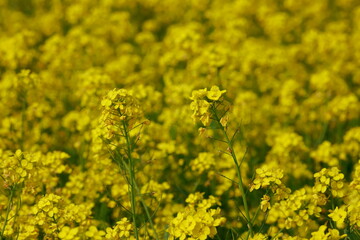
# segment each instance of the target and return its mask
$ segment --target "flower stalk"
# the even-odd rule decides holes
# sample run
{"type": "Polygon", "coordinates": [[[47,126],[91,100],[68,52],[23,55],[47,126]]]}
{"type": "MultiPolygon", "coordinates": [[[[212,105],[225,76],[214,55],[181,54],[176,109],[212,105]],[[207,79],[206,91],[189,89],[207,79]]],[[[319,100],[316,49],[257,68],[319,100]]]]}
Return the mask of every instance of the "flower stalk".
{"type": "Polygon", "coordinates": [[[133,96],[131,92],[124,89],[114,89],[107,94],[102,101],[103,112],[100,120],[104,131],[103,135],[109,145],[113,144],[116,148],[120,148],[124,151],[117,158],[115,155],[114,159],[118,164],[120,169],[126,177],[128,182],[128,190],[131,208],[130,212],[132,216],[132,221],[134,232],[134,236],[136,240],[140,239],[139,225],[139,219],[137,219],[137,206],[140,201],[147,218],[156,240],[159,239],[148,208],[139,191],[139,188],[136,182],[136,161],[133,157],[136,143],[130,133],[131,131],[145,123],[147,121],[143,121],[143,113],[137,99],[133,96]]]}
{"type": "Polygon", "coordinates": [[[242,200],[244,205],[246,219],[249,230],[250,235],[253,236],[252,222],[249,211],[246,195],[244,188],[243,180],[236,154],[233,148],[233,143],[230,139],[228,135],[225,127],[221,124],[221,120],[217,113],[216,108],[212,104],[211,108],[213,115],[212,115],[219,126],[222,133],[225,139],[228,149],[233,160],[235,165],[237,176],[239,180],[237,183],[242,196],[242,200]]]}
{"type": "Polygon", "coordinates": [[[8,201],[6,214],[4,222],[0,235],[0,240],[6,239],[4,237],[4,235],[7,224],[9,220],[9,215],[12,208],[14,195],[15,194],[15,190],[16,190],[14,186],[12,188],[11,186],[10,192],[9,201],[8,201]]]}

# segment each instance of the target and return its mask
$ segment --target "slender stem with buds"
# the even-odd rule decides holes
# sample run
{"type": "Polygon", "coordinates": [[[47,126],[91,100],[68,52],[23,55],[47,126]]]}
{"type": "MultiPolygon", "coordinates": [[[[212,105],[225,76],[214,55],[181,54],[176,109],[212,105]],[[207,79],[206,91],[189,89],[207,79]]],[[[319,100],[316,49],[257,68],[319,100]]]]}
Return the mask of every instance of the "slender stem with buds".
{"type": "MultiPolygon", "coordinates": [[[[125,138],[127,147],[128,164],[125,163],[125,166],[129,173],[130,196],[131,206],[131,212],[133,220],[135,238],[139,240],[139,235],[137,227],[136,218],[136,198],[138,194],[139,190],[139,189],[136,182],[135,175],[135,163],[133,157],[132,159],[133,145],[129,132],[128,125],[124,119],[122,122],[123,132],[123,134],[125,138]]],[[[156,240],[159,240],[156,230],[149,211],[147,206],[141,195],[139,195],[141,205],[142,205],[145,211],[147,217],[149,221],[151,229],[153,230],[154,236],[156,240]]]]}
{"type": "Polygon", "coordinates": [[[134,229],[134,232],[136,240],[140,239],[139,238],[139,235],[136,220],[136,199],[135,170],[135,166],[134,161],[132,157],[132,145],[130,137],[128,131],[126,122],[123,120],[122,122],[124,134],[126,140],[127,148],[127,154],[129,162],[129,174],[130,178],[129,180],[131,209],[132,216],[134,229]]]}
{"type": "Polygon", "coordinates": [[[230,139],[224,126],[220,123],[220,119],[214,106],[213,105],[211,109],[213,113],[213,116],[220,127],[220,129],[223,134],[225,138],[225,141],[228,147],[228,150],[233,159],[234,163],[236,167],[237,177],[239,178],[238,185],[239,189],[240,189],[244,206],[246,218],[249,230],[250,235],[253,236],[252,223],[252,221],[250,217],[249,210],[246,197],[246,193],[245,193],[243,181],[241,173],[239,164],[237,159],[236,154],[233,148],[233,143],[230,139]]]}

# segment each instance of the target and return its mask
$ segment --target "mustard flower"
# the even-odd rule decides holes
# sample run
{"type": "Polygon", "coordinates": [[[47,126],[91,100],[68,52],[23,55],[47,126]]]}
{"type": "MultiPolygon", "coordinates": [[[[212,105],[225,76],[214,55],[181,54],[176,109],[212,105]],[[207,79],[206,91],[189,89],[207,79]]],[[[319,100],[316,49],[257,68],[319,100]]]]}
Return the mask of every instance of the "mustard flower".
{"type": "Polygon", "coordinates": [[[215,166],[215,159],[213,154],[212,153],[202,152],[204,153],[200,153],[197,158],[191,161],[190,164],[192,171],[196,172],[197,174],[201,174],[205,171],[207,171],[212,168],[211,167],[215,166]]]}
{"type": "Polygon", "coordinates": [[[69,240],[76,240],[81,239],[77,236],[79,229],[77,228],[71,228],[67,226],[64,226],[61,230],[58,236],[60,239],[69,240]]]}
{"type": "Polygon", "coordinates": [[[100,240],[104,238],[102,237],[105,236],[105,231],[99,230],[98,230],[96,226],[90,226],[87,232],[85,233],[86,237],[88,237],[90,239],[100,240]]]}
{"type": "Polygon", "coordinates": [[[116,134],[120,134],[119,130],[125,127],[121,124],[124,120],[131,130],[135,123],[139,121],[142,117],[143,113],[137,99],[133,97],[133,93],[124,89],[113,89],[104,97],[101,103],[103,109],[102,114],[100,120],[101,125],[103,126],[106,132],[105,138],[112,139],[116,134]]]}
{"type": "Polygon", "coordinates": [[[303,240],[355,238],[360,225],[360,129],[359,124],[360,68],[360,8],[358,0],[313,0],[257,1],[182,0],[30,1],[4,1],[0,2],[0,16],[13,24],[0,23],[0,239],[159,239],[163,238],[176,239],[245,238],[249,232],[248,239],[303,240]],[[200,121],[202,138],[194,136],[193,121],[200,121]],[[224,141],[230,143],[219,157],[213,151],[225,146],[224,141]],[[247,154],[242,161],[234,155],[246,148],[247,154]],[[145,116],[152,120],[152,125],[144,129],[145,116]],[[239,209],[251,224],[239,220],[239,209]],[[183,202],[179,191],[189,194],[183,202]],[[190,182],[201,175],[200,181],[190,182]],[[230,136],[234,129],[241,130],[230,136]],[[60,148],[67,152],[52,151],[60,148]],[[187,106],[189,93],[191,104],[187,106]]]}
{"type": "Polygon", "coordinates": [[[314,232],[311,233],[312,237],[311,236],[310,240],[321,240],[328,239],[328,235],[329,237],[330,233],[325,233],[325,232],[327,228],[325,225],[321,225],[323,226],[320,226],[318,231],[314,232]]]}
{"type": "Polygon", "coordinates": [[[347,216],[347,211],[344,209],[347,207],[343,206],[339,207],[341,208],[336,207],[334,210],[330,210],[331,213],[328,215],[332,220],[336,222],[336,223],[339,228],[343,228],[344,227],[344,223],[345,219],[347,216]]]}
{"type": "MultiPolygon", "coordinates": [[[[210,124],[210,120],[213,113],[212,113],[210,108],[211,108],[214,103],[215,102],[219,101],[221,97],[226,91],[227,90],[220,90],[218,86],[213,86],[208,92],[207,88],[198,90],[194,90],[191,97],[190,98],[192,101],[190,105],[191,110],[193,110],[193,114],[192,117],[194,121],[200,120],[203,124],[204,126],[208,126],[210,124]]],[[[224,119],[223,122],[225,121],[224,119]]]]}
{"type": "Polygon", "coordinates": [[[340,235],[338,230],[337,229],[327,229],[327,226],[323,225],[321,225],[318,231],[314,232],[311,233],[312,237],[311,236],[310,240],[327,240],[325,239],[334,240],[339,240],[346,237],[347,236],[346,234],[340,235]],[[326,234],[325,231],[327,230],[328,230],[326,234]]]}
{"type": "Polygon", "coordinates": [[[255,234],[253,237],[248,238],[251,240],[266,240],[269,238],[265,235],[260,233],[255,234]]]}
{"type": "Polygon", "coordinates": [[[218,101],[223,94],[226,93],[226,90],[220,90],[218,86],[212,86],[210,90],[206,93],[206,96],[209,100],[218,101]]]}
{"type": "Polygon", "coordinates": [[[132,225],[127,218],[123,218],[119,221],[117,221],[115,226],[112,227],[114,228],[107,228],[106,231],[106,239],[114,239],[116,240],[124,238],[130,238],[130,236],[132,229],[132,225]]]}
{"type": "Polygon", "coordinates": [[[266,212],[269,209],[271,209],[270,198],[268,195],[264,195],[261,199],[260,207],[262,211],[266,212]]]}
{"type": "Polygon", "coordinates": [[[252,191],[256,189],[271,187],[275,192],[276,186],[280,186],[282,184],[281,180],[283,177],[283,170],[279,168],[270,168],[266,165],[262,167],[257,169],[256,170],[256,176],[252,184],[251,183],[250,191],[252,191]]]}
{"type": "Polygon", "coordinates": [[[344,174],[340,172],[340,170],[336,167],[334,167],[330,169],[323,168],[320,172],[315,173],[314,176],[316,180],[314,188],[317,192],[325,193],[329,189],[331,193],[334,197],[340,197],[340,198],[344,196],[344,183],[343,178],[344,180],[344,174]]]}
{"type": "Polygon", "coordinates": [[[184,211],[178,213],[176,217],[171,221],[168,231],[170,235],[169,239],[193,239],[204,240],[209,237],[213,238],[217,233],[216,227],[224,224],[226,220],[225,218],[220,216],[220,208],[214,209],[210,208],[217,202],[212,196],[208,199],[203,199],[203,194],[200,193],[190,194],[186,200],[189,204],[184,211]]]}

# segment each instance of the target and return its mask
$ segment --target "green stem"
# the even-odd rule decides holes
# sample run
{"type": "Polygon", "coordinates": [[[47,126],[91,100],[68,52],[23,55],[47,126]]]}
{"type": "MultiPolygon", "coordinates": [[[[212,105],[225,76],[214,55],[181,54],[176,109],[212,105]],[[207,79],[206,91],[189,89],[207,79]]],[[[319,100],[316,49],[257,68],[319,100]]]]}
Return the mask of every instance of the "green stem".
{"type": "Polygon", "coordinates": [[[282,228],[280,231],[279,229],[279,231],[276,235],[271,238],[271,240],[276,238],[283,230],[282,228]]]}
{"type": "MultiPolygon", "coordinates": [[[[256,220],[257,220],[257,217],[261,209],[260,203],[251,221],[252,225],[254,225],[256,220]]],[[[267,189],[265,195],[268,195],[269,193],[269,189],[267,189]]],[[[266,220],[265,218],[264,221],[266,220]]]]}
{"type": "Polygon", "coordinates": [[[242,198],[245,210],[246,218],[247,221],[250,234],[253,236],[252,223],[249,212],[245,191],[243,185],[242,177],[239,164],[238,163],[236,155],[234,151],[232,143],[224,127],[220,122],[220,120],[216,112],[216,109],[212,108],[216,122],[217,122],[226,140],[227,145],[236,167],[237,176],[239,179],[238,186],[241,192],[242,196],[242,198]]]}
{"type": "Polygon", "coordinates": [[[141,196],[140,194],[140,200],[142,204],[148,219],[151,227],[155,236],[155,239],[158,240],[159,240],[156,230],[154,225],[150,214],[147,207],[145,202],[141,196]]]}
{"type": "Polygon", "coordinates": [[[11,189],[9,201],[7,206],[7,210],[6,215],[2,229],[0,236],[0,240],[6,239],[3,237],[6,227],[6,226],[8,222],[9,215],[12,207],[13,200],[15,189],[15,187],[12,187],[11,189]]]}
{"type": "MultiPolygon", "coordinates": [[[[135,210],[136,206],[136,193],[140,191],[135,180],[135,165],[131,154],[133,150],[131,140],[129,134],[127,130],[127,125],[125,121],[123,121],[124,134],[126,139],[127,147],[129,162],[129,166],[125,165],[129,173],[130,177],[131,193],[130,198],[131,196],[131,211],[132,211],[135,235],[136,239],[138,239],[138,232],[136,224],[135,210]]],[[[140,200],[141,204],[142,204],[151,227],[155,236],[155,240],[159,240],[158,235],[153,222],[149,211],[147,206],[140,193],[140,200]]]]}
{"type": "MultiPolygon", "coordinates": [[[[21,197],[21,193],[18,197],[16,209],[14,218],[17,218],[19,216],[19,212],[21,207],[22,202],[21,197]]],[[[18,230],[17,233],[16,240],[19,238],[20,230],[18,230]]],[[[17,222],[15,221],[14,220],[12,228],[13,226],[14,228],[14,224],[17,222]]],[[[20,192],[22,192],[22,190],[23,186],[22,185],[20,192]]]]}
{"type": "Polygon", "coordinates": [[[129,161],[129,166],[130,186],[130,192],[131,210],[134,228],[134,232],[136,240],[140,239],[139,238],[139,235],[136,222],[136,199],[135,174],[135,170],[134,163],[132,157],[132,149],[131,142],[129,134],[127,130],[127,125],[125,121],[123,121],[123,128],[127,146],[127,153],[129,161]]]}
{"type": "Polygon", "coordinates": [[[256,212],[251,221],[252,224],[254,224],[260,211],[260,206],[259,206],[256,211],[256,212]]]}

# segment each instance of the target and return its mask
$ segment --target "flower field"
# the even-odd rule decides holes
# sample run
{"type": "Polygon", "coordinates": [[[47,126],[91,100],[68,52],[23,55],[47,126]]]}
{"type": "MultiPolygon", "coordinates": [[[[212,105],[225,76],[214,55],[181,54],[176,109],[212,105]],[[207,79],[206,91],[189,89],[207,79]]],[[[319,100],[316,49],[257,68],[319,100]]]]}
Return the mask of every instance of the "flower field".
{"type": "Polygon", "coordinates": [[[0,0],[0,240],[50,239],[69,240],[131,239],[180,240],[319,240],[360,239],[360,0],[173,0],[0,0]]]}

